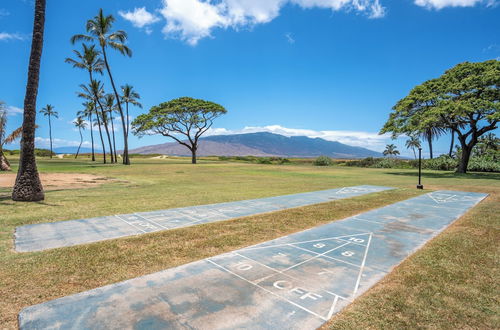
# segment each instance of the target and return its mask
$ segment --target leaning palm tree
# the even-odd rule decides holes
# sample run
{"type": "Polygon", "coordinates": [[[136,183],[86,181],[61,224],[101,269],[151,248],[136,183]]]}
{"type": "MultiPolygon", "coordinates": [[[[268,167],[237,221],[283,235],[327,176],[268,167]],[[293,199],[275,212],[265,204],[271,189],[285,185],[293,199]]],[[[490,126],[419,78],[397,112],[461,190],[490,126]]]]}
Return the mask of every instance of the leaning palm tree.
{"type": "Polygon", "coordinates": [[[78,157],[83,140],[82,130],[85,130],[86,126],[87,128],[87,123],[84,121],[82,117],[77,117],[76,120],[73,121],[73,124],[79,129],[80,139],[80,143],[75,156],[75,160],[78,157]]]}
{"type": "Polygon", "coordinates": [[[58,118],[58,114],[55,110],[54,112],[54,106],[53,106],[49,104],[44,108],[42,108],[39,112],[45,116],[48,117],[49,126],[49,130],[50,150],[50,158],[52,158],[53,149],[52,144],[52,138],[51,121],[51,117],[58,118]]]}
{"type": "Polygon", "coordinates": [[[39,201],[44,199],[44,193],[37,169],[35,153],[35,140],[36,102],[38,91],[41,58],[43,47],[43,42],[45,19],[46,0],[35,0],[34,25],[32,37],[31,51],[28,70],[28,77],[24,102],[23,123],[22,128],[21,149],[18,172],[12,194],[12,199],[16,201],[39,201]]]}
{"type": "Polygon", "coordinates": [[[140,95],[134,89],[132,85],[127,84],[123,86],[121,86],[122,90],[122,93],[121,100],[126,106],[126,121],[127,119],[126,126],[127,130],[126,133],[127,139],[129,135],[130,124],[129,126],[129,104],[142,108],[142,104],[137,100],[140,99],[140,95]]]}
{"type": "Polygon", "coordinates": [[[400,154],[397,148],[394,144],[390,144],[386,145],[386,148],[383,153],[384,156],[389,156],[389,157],[394,155],[395,156],[400,154]]]}
{"type": "Polygon", "coordinates": [[[116,99],[121,120],[124,137],[124,151],[123,164],[129,165],[130,161],[128,155],[128,143],[126,133],[127,133],[124,113],[122,109],[120,97],[117,91],[107,56],[107,49],[109,47],[118,51],[123,55],[131,57],[133,52],[125,45],[127,38],[127,32],[120,30],[116,31],[112,31],[112,26],[115,20],[115,18],[111,15],[105,16],[101,7],[98,14],[94,18],[87,21],[86,28],[88,34],[79,34],[75,35],[70,39],[73,44],[79,41],[95,41],[100,45],[105,65],[116,99]]]}
{"type": "Polygon", "coordinates": [[[410,138],[406,141],[405,146],[406,144],[407,149],[412,149],[415,159],[417,158],[415,149],[421,148],[421,144],[419,139],[415,136],[410,136],[410,138]]]}

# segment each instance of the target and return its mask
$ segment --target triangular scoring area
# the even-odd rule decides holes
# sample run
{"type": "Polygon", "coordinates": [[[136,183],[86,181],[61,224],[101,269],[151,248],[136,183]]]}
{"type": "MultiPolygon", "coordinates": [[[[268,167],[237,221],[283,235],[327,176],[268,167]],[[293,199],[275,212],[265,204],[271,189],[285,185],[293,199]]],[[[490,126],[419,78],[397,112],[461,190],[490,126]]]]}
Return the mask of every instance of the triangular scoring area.
{"type": "Polygon", "coordinates": [[[457,197],[456,195],[443,193],[431,193],[427,195],[427,196],[437,203],[439,204],[444,203],[451,202],[456,200],[455,197],[457,197]]]}

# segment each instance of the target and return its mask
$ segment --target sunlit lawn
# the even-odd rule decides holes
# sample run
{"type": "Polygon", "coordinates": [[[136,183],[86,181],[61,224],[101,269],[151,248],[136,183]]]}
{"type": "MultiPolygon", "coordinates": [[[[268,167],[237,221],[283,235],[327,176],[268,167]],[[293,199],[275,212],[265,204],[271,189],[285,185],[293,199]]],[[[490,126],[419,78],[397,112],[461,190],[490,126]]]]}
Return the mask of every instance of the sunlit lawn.
{"type": "MultiPolygon", "coordinates": [[[[261,165],[203,160],[197,165],[191,165],[187,159],[154,160],[150,159],[133,159],[133,166],[91,164],[86,160],[57,159],[39,161],[39,171],[44,172],[89,173],[118,179],[95,188],[53,191],[46,192],[46,200],[41,203],[15,203],[9,200],[9,189],[0,188],[0,324],[6,328],[16,328],[17,313],[24,307],[197,260],[274,238],[415,196],[421,192],[415,190],[416,176],[413,170],[367,169],[334,166],[326,168],[303,165],[261,165]],[[13,252],[13,233],[17,225],[144,211],[272,196],[362,184],[392,186],[400,189],[355,198],[262,215],[74,247],[22,254],[13,252]]],[[[500,228],[500,174],[471,174],[458,176],[449,172],[426,172],[424,178],[425,189],[451,189],[491,193],[490,197],[400,266],[382,282],[369,291],[326,326],[333,328],[409,328],[422,327],[445,328],[498,328],[499,302],[498,268],[500,228]]]]}

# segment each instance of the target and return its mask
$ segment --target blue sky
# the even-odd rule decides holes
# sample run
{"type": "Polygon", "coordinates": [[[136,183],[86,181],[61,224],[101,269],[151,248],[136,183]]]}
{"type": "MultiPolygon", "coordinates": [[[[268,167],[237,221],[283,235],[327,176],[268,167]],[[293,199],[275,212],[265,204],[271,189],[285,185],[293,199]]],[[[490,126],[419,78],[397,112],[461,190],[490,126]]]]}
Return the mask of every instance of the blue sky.
{"type": "MultiPolygon", "coordinates": [[[[440,75],[447,69],[463,61],[481,61],[500,57],[500,3],[495,0],[165,0],[96,0],[78,1],[48,0],[46,31],[38,100],[38,109],[49,103],[61,114],[54,124],[55,146],[75,145],[80,137],[71,123],[82,106],[75,93],[80,83],[86,83],[87,75],[63,62],[75,47],[68,41],[73,34],[83,33],[86,20],[95,15],[100,7],[116,17],[115,29],[125,29],[129,34],[128,44],[134,52],[132,59],[114,53],[109,59],[118,84],[131,83],[141,95],[144,109],[132,109],[133,117],[154,105],[181,96],[201,98],[220,103],[228,109],[228,114],[217,120],[211,134],[268,131],[289,135],[308,135],[365,147],[381,151],[390,139],[376,135],[389,114],[391,107],[415,85],[440,75]]],[[[10,109],[9,128],[14,129],[22,123],[21,111],[25,88],[33,14],[33,0],[7,0],[0,3],[0,47],[1,79],[0,99],[6,102],[10,109]]],[[[45,118],[39,115],[37,119],[40,126],[36,134],[38,147],[47,147],[48,127],[45,118]]],[[[159,137],[131,138],[131,147],[172,141],[159,137]]],[[[447,153],[449,138],[445,136],[436,143],[436,153],[447,153]]],[[[406,155],[403,139],[395,142],[406,155]]],[[[90,138],[86,131],[86,147],[90,138]]]]}

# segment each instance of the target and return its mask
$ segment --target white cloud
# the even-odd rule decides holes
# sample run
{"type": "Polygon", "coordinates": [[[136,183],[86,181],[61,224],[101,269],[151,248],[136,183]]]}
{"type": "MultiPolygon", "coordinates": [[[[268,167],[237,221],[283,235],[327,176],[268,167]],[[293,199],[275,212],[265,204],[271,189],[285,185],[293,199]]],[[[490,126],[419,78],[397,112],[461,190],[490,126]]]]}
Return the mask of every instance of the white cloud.
{"type": "Polygon", "coordinates": [[[497,1],[495,0],[415,0],[414,3],[419,6],[425,7],[429,9],[434,9],[438,10],[442,9],[446,7],[470,7],[474,6],[478,4],[484,4],[487,6],[494,6],[497,1]]]}
{"type": "Polygon", "coordinates": [[[285,33],[285,38],[286,38],[288,43],[293,44],[296,42],[291,33],[287,33],[286,35],[285,33]]]}
{"type": "Polygon", "coordinates": [[[278,125],[268,125],[270,126],[254,127],[246,127],[240,130],[230,130],[223,128],[211,128],[205,135],[219,135],[240,134],[260,132],[268,132],[288,136],[306,136],[312,138],[321,138],[330,141],[335,141],[349,145],[354,146],[362,147],[378,151],[383,151],[386,144],[393,143],[391,140],[389,135],[380,135],[375,132],[351,131],[340,131],[332,130],[320,131],[305,129],[288,128],[278,125]]]}
{"type": "Polygon", "coordinates": [[[152,30],[148,26],[160,21],[160,18],[153,14],[147,11],[145,7],[140,8],[136,8],[132,11],[119,11],[119,15],[125,19],[131,22],[135,27],[142,28],[146,27],[146,33],[150,34],[152,30]]]}
{"type": "Polygon", "coordinates": [[[167,22],[163,30],[164,36],[178,38],[194,46],[203,38],[210,37],[213,30],[219,28],[225,29],[230,28],[237,29],[267,23],[279,16],[281,9],[286,5],[296,5],[303,9],[320,8],[335,11],[344,10],[364,13],[371,18],[379,18],[385,16],[385,10],[378,0],[221,0],[217,1],[211,0],[163,0],[163,7],[159,10],[167,22]]]}
{"type": "Polygon", "coordinates": [[[6,107],[7,113],[7,115],[12,116],[14,116],[18,114],[23,114],[24,110],[20,108],[13,106],[8,106],[6,107]]]}
{"type": "MultiPolygon", "coordinates": [[[[74,146],[78,147],[80,145],[80,141],[76,141],[60,139],[54,138],[56,139],[52,139],[53,147],[54,148],[59,147],[74,146]]],[[[36,137],[35,140],[35,144],[37,148],[49,148],[50,146],[50,139],[48,138],[36,137]]],[[[82,143],[82,147],[91,147],[91,143],[89,141],[85,141],[82,143]]]]}
{"type": "Polygon", "coordinates": [[[18,33],[14,33],[0,32],[0,41],[18,40],[23,41],[27,39],[27,36],[23,34],[18,33]]]}
{"type": "Polygon", "coordinates": [[[5,9],[1,8],[0,9],[0,18],[4,16],[9,16],[10,14],[10,12],[5,9]]]}

